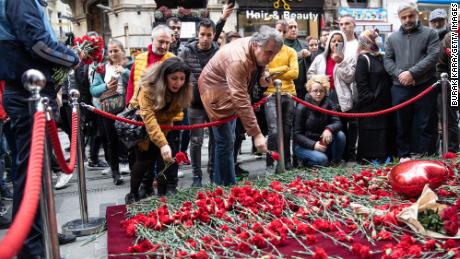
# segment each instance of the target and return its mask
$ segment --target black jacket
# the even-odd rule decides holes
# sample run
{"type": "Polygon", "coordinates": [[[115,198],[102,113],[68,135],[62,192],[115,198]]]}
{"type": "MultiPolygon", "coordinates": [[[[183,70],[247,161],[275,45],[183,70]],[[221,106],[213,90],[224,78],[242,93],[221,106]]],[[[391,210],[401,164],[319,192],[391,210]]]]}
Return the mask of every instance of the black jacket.
{"type": "Polygon", "coordinates": [[[193,85],[194,93],[194,97],[191,104],[191,107],[194,108],[204,109],[200,96],[198,88],[198,79],[203,69],[208,62],[214,55],[218,50],[219,48],[216,42],[214,42],[209,50],[202,50],[197,47],[198,41],[196,40],[191,42],[184,46],[183,50],[178,55],[190,68],[192,72],[191,81],[193,85]]]}
{"type": "MultiPolygon", "coordinates": [[[[392,78],[386,71],[383,65],[383,56],[375,56],[368,54],[362,54],[358,56],[356,67],[355,78],[358,91],[358,97],[357,110],[360,112],[371,112],[385,109],[391,107],[391,94],[392,78]],[[364,55],[365,55],[370,59],[368,61],[364,55]]],[[[360,126],[371,129],[378,129],[387,128],[391,114],[387,114],[382,116],[366,118],[360,119],[360,126]]]]}
{"type": "MultiPolygon", "coordinates": [[[[296,144],[304,148],[310,149],[314,149],[315,143],[320,140],[320,137],[323,131],[328,128],[335,134],[343,127],[338,116],[332,116],[312,110],[302,105],[298,105],[296,111],[295,117],[294,132],[294,139],[296,144]]],[[[330,110],[338,111],[338,107],[330,100],[328,96],[326,96],[321,103],[319,107],[330,110]]],[[[305,98],[306,101],[313,104],[314,103],[312,99],[308,93],[305,98]]]]}

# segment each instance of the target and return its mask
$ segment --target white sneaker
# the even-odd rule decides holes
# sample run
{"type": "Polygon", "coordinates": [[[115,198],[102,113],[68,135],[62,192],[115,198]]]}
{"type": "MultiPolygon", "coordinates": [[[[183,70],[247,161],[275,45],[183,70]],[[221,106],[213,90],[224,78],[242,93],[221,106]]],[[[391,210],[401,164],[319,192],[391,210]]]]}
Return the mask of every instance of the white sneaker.
{"type": "Polygon", "coordinates": [[[73,174],[69,174],[61,173],[59,176],[55,186],[56,191],[57,190],[65,188],[70,180],[72,178],[73,174]]]}
{"type": "Polygon", "coordinates": [[[185,177],[184,176],[184,175],[183,171],[178,171],[178,176],[176,177],[181,178],[185,177]]]}
{"type": "Polygon", "coordinates": [[[113,174],[111,172],[111,168],[109,167],[110,168],[106,168],[101,171],[101,174],[104,175],[108,175],[111,174],[109,175],[113,174]]]}
{"type": "Polygon", "coordinates": [[[400,163],[407,162],[405,161],[409,161],[412,159],[409,157],[404,157],[400,158],[400,163]]]}
{"type": "Polygon", "coordinates": [[[125,163],[121,163],[119,167],[120,172],[122,175],[129,174],[130,172],[129,164],[125,163]]]}

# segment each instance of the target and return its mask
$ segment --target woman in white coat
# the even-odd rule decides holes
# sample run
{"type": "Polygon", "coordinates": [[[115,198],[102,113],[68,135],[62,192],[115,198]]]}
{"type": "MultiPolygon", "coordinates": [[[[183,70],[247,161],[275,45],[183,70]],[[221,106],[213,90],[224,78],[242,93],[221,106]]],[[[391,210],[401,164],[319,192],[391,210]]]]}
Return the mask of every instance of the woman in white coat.
{"type": "Polygon", "coordinates": [[[353,100],[356,100],[357,94],[356,88],[354,82],[354,78],[356,61],[355,57],[344,58],[344,55],[346,47],[345,35],[339,31],[334,31],[329,34],[326,45],[327,47],[324,52],[318,55],[314,60],[307,72],[307,78],[310,79],[312,75],[328,75],[330,79],[331,92],[330,93],[332,100],[337,100],[341,111],[345,112],[351,110],[353,107],[353,100]]]}
{"type": "MultiPolygon", "coordinates": [[[[326,45],[327,46],[324,52],[316,57],[307,72],[307,78],[310,79],[312,75],[325,75],[329,76],[330,84],[331,88],[330,93],[330,99],[337,104],[342,112],[353,112],[354,104],[357,104],[358,94],[355,82],[356,55],[345,58],[347,43],[345,35],[339,31],[334,31],[329,34],[326,45]]],[[[347,142],[344,158],[351,162],[356,160],[356,144],[358,137],[358,120],[354,118],[347,118],[341,117],[344,133],[345,131],[347,142]]]]}

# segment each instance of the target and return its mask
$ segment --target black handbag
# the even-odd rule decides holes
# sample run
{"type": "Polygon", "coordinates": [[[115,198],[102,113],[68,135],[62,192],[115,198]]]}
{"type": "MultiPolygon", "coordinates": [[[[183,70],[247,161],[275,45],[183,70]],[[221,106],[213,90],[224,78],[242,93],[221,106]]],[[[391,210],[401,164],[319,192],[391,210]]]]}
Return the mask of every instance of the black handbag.
{"type": "MultiPolygon", "coordinates": [[[[140,126],[134,125],[119,121],[115,121],[114,125],[120,140],[129,150],[134,147],[139,143],[147,138],[147,133],[144,126],[140,126]]],[[[143,121],[139,113],[139,109],[129,109],[129,108],[124,111],[118,114],[119,117],[122,117],[127,119],[136,121],[141,122],[143,121]]]]}

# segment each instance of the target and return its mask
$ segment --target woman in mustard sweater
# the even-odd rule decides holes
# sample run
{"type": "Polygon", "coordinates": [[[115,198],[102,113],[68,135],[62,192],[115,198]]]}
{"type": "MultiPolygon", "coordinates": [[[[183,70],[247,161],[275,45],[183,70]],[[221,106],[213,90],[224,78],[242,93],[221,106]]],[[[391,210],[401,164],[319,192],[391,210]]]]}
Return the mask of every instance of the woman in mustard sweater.
{"type": "MultiPolygon", "coordinates": [[[[149,139],[144,142],[139,144],[135,151],[136,153],[136,159],[131,174],[131,189],[125,199],[127,204],[131,203],[139,199],[139,188],[145,171],[152,172],[152,166],[156,166],[159,173],[157,179],[158,195],[164,195],[176,192],[178,165],[174,163],[173,155],[177,151],[172,149],[166,138],[168,131],[160,129],[160,125],[172,125],[174,117],[181,113],[184,108],[188,107],[192,99],[192,86],[190,82],[190,69],[178,58],[171,58],[161,63],[153,66],[145,71],[140,82],[139,106],[140,114],[144,122],[149,139]],[[165,170],[165,163],[173,163],[165,170]]],[[[145,188],[152,188],[154,176],[152,175],[149,179],[149,184],[145,188]]]]}

